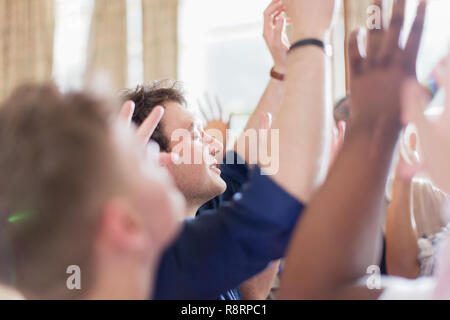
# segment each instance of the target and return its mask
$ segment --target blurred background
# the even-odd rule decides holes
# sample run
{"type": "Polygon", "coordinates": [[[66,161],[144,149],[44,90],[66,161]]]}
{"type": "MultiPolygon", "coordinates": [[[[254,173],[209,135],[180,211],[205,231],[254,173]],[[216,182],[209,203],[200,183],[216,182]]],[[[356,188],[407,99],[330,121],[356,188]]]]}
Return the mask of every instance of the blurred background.
{"type": "MultiPolygon", "coordinates": [[[[134,86],[145,81],[158,79],[175,78],[183,81],[188,98],[194,108],[198,98],[207,93],[219,97],[226,113],[248,114],[254,109],[268,81],[272,60],[262,38],[263,11],[271,0],[5,0],[0,1],[0,99],[4,98],[14,87],[23,81],[53,79],[63,90],[83,88],[89,76],[99,71],[108,74],[115,90],[134,86]]],[[[372,0],[344,0],[344,7],[337,27],[333,35],[334,55],[332,60],[333,76],[333,97],[335,101],[344,96],[347,89],[345,41],[350,31],[360,26],[365,26],[368,17],[367,9],[372,0]]],[[[419,61],[419,77],[424,81],[433,66],[446,53],[450,43],[450,0],[430,0],[424,39],[419,61]]],[[[409,1],[408,22],[412,22],[415,12],[414,2],[409,1]]]]}

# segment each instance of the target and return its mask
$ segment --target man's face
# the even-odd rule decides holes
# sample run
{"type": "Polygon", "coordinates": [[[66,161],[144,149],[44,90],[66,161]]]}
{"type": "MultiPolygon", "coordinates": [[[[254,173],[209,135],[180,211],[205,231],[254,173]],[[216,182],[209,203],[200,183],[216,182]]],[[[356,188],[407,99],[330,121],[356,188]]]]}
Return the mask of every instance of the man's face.
{"type": "Polygon", "coordinates": [[[182,163],[169,165],[168,168],[175,180],[176,185],[184,195],[189,203],[201,205],[226,191],[226,184],[220,176],[221,173],[215,155],[223,150],[223,145],[218,141],[205,133],[199,122],[190,111],[178,103],[174,102],[169,102],[165,104],[165,114],[162,121],[164,135],[169,138],[171,151],[179,155],[182,163]],[[178,133],[182,133],[181,137],[178,133]]]}

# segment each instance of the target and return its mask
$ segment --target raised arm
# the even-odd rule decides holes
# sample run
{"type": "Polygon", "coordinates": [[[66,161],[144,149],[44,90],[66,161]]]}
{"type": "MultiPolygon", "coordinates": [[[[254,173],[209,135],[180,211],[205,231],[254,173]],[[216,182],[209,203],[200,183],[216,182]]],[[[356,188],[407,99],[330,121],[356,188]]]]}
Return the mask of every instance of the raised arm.
{"type": "MultiPolygon", "coordinates": [[[[288,69],[286,77],[286,92],[281,109],[273,124],[273,129],[279,130],[279,171],[272,178],[286,190],[299,199],[305,202],[309,201],[313,193],[323,181],[327,171],[331,145],[332,127],[332,108],[329,82],[330,78],[329,61],[322,49],[316,46],[307,46],[293,50],[288,56],[288,69]]],[[[328,0],[319,1],[297,0],[286,0],[284,3],[288,14],[293,24],[292,40],[297,41],[309,38],[315,38],[327,42],[334,18],[340,6],[340,1],[328,0]]],[[[278,142],[269,140],[270,145],[278,142]]]]}
{"type": "MultiPolygon", "coordinates": [[[[293,143],[294,159],[290,159],[287,153],[281,160],[280,165],[285,166],[282,174],[277,174],[273,177],[262,176],[259,168],[255,168],[249,180],[249,184],[233,202],[220,208],[219,212],[201,216],[187,223],[181,235],[173,245],[165,252],[159,269],[156,286],[155,298],[190,299],[216,298],[219,294],[238,285],[266,268],[270,262],[283,257],[295,223],[303,210],[303,206],[297,199],[306,199],[307,195],[304,191],[318,180],[316,176],[322,167],[316,164],[316,158],[324,157],[321,163],[328,163],[326,147],[330,144],[324,141],[331,137],[331,133],[323,134],[322,130],[331,129],[332,114],[330,105],[326,103],[325,68],[325,55],[321,48],[307,47],[292,53],[287,71],[288,97],[283,106],[284,112],[278,125],[280,132],[281,154],[290,152],[289,145],[293,143]],[[306,176],[313,177],[302,183],[297,182],[306,176]],[[302,120],[304,114],[309,114],[310,120],[302,120]],[[299,120],[305,128],[298,129],[299,120]],[[330,125],[325,125],[329,118],[330,125]]],[[[295,35],[300,39],[307,37],[324,38],[331,25],[335,7],[335,0],[315,2],[308,0],[289,1],[289,15],[297,26],[295,35]],[[309,9],[309,15],[303,14],[309,9]]]]}
{"type": "MultiPolygon", "coordinates": [[[[302,201],[308,201],[310,196],[314,189],[320,182],[326,172],[331,145],[332,115],[330,89],[325,80],[329,75],[329,71],[324,53],[320,48],[305,48],[305,52],[292,52],[288,62],[287,49],[283,43],[282,38],[284,19],[278,16],[284,8],[280,1],[273,1],[265,12],[265,25],[264,36],[275,62],[274,70],[279,73],[286,73],[286,84],[282,81],[271,79],[259,105],[250,119],[246,129],[256,128],[259,112],[271,112],[275,118],[274,128],[280,131],[280,141],[271,141],[271,143],[280,143],[279,156],[279,164],[275,167],[281,170],[272,178],[283,188],[302,201]],[[279,110],[285,90],[287,93],[280,112],[279,110]]],[[[326,41],[328,31],[331,27],[334,13],[339,9],[338,1],[329,0],[311,4],[308,1],[286,1],[287,12],[293,23],[295,41],[313,37],[326,41]],[[311,17],[305,14],[307,10],[311,11],[311,17]]],[[[244,297],[261,297],[263,293],[268,292],[278,269],[273,265],[262,274],[246,282],[241,288],[244,297]]]]}
{"type": "MultiPolygon", "coordinates": [[[[431,121],[424,115],[424,111],[428,104],[427,96],[416,83],[411,81],[405,88],[402,101],[403,107],[402,119],[405,124],[411,122],[415,124],[418,130],[418,134],[421,138],[421,146],[423,157],[424,168],[435,184],[448,194],[450,191],[450,176],[449,172],[450,154],[450,52],[440,63],[436,70],[435,76],[439,84],[445,90],[445,106],[443,114],[437,119],[431,121]]],[[[437,286],[433,296],[434,299],[448,299],[449,295],[448,289],[450,260],[447,252],[443,254],[438,262],[440,267],[437,276],[437,286]]]]}
{"type": "MultiPolygon", "coordinates": [[[[378,298],[380,290],[370,290],[366,287],[355,285],[358,280],[365,275],[368,267],[372,262],[379,225],[381,204],[383,200],[385,184],[394,148],[401,128],[400,119],[400,89],[407,79],[416,77],[416,60],[422,32],[425,13],[425,4],[421,2],[406,48],[399,48],[399,37],[403,26],[405,6],[405,0],[397,0],[394,5],[392,22],[388,30],[369,30],[366,58],[362,58],[358,50],[357,33],[352,34],[349,47],[351,70],[351,94],[352,118],[349,125],[348,135],[341,152],[335,162],[325,183],[319,192],[315,195],[297,228],[290,247],[280,290],[280,299],[304,299],[378,298]]],[[[375,1],[380,6],[382,1],[375,1]]]]}
{"type": "Polygon", "coordinates": [[[408,164],[401,158],[397,166],[396,175],[394,179],[393,186],[392,200],[388,208],[386,228],[386,261],[388,274],[394,276],[399,276],[412,279],[417,278],[420,274],[420,266],[418,260],[419,247],[416,232],[413,227],[413,218],[411,204],[411,199],[412,195],[411,190],[412,180],[413,176],[404,171],[408,168],[408,164]]]}
{"type": "MultiPolygon", "coordinates": [[[[287,69],[287,39],[284,30],[285,24],[285,20],[282,14],[285,9],[281,0],[273,0],[264,12],[264,27],[263,36],[274,62],[274,66],[273,70],[278,73],[284,75],[287,69]]],[[[249,130],[259,130],[260,115],[270,113],[274,119],[276,118],[281,106],[282,101],[285,91],[285,81],[275,79],[271,77],[267,86],[256,108],[250,117],[244,131],[235,143],[234,149],[248,164],[250,161],[249,151],[249,146],[245,144],[245,148],[239,148],[240,145],[244,146],[245,138],[245,133],[249,130]]]]}
{"type": "MultiPolygon", "coordinates": [[[[386,233],[386,258],[388,274],[410,278],[416,278],[421,274],[421,268],[420,253],[418,239],[424,236],[429,236],[440,231],[447,223],[440,215],[441,207],[446,198],[445,194],[428,182],[416,183],[412,191],[412,177],[419,166],[410,155],[410,161],[416,164],[411,167],[401,157],[394,182],[393,197],[388,214],[386,233]],[[417,204],[424,201],[428,209],[421,210],[422,204],[417,208],[411,208],[412,202],[417,204]],[[415,229],[413,225],[413,219],[417,219],[415,225],[415,229]],[[411,218],[412,209],[416,212],[411,218]]],[[[443,121],[444,116],[437,121],[429,122],[424,115],[424,111],[429,101],[428,95],[418,84],[414,82],[403,90],[403,105],[406,105],[403,119],[406,125],[413,121],[420,132],[424,150],[421,155],[426,158],[424,169],[433,168],[430,159],[438,159],[446,164],[446,160],[442,161],[444,146],[439,136],[434,134],[442,130],[432,130],[433,126],[447,128],[448,124],[443,121]],[[410,117],[411,112],[418,117],[410,117]]],[[[446,66],[450,61],[450,54],[440,62],[432,72],[432,77],[437,79],[440,87],[445,88],[445,75],[450,78],[450,65],[446,66]]],[[[440,180],[443,173],[449,171],[442,165],[438,171],[433,171],[440,180]]],[[[426,267],[427,272],[431,271],[426,267]]]]}

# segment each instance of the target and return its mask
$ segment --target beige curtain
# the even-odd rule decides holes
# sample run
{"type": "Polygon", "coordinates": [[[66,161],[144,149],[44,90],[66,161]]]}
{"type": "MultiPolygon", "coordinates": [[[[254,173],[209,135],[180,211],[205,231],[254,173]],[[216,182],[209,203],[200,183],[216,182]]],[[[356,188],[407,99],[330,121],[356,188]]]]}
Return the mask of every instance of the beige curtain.
{"type": "Polygon", "coordinates": [[[4,98],[11,90],[22,82],[47,80],[51,77],[53,61],[54,13],[54,0],[0,0],[0,99],[4,98]]]}
{"type": "Polygon", "coordinates": [[[144,79],[147,81],[170,78],[174,80],[177,76],[177,61],[178,45],[177,32],[178,0],[142,0],[143,16],[144,60],[144,79]]]}
{"type": "Polygon", "coordinates": [[[105,73],[111,81],[112,89],[117,90],[125,88],[127,83],[127,13],[126,0],[96,0],[91,29],[87,68],[87,75],[88,79],[98,73],[105,73]]]}

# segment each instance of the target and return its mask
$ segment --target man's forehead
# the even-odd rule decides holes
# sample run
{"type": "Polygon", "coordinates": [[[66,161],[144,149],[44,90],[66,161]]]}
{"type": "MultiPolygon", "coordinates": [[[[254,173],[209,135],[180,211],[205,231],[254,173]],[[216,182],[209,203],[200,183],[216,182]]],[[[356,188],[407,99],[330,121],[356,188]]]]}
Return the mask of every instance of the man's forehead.
{"type": "Polygon", "coordinates": [[[168,127],[173,130],[180,128],[189,129],[193,126],[194,127],[202,127],[202,123],[200,119],[196,113],[192,109],[187,106],[182,106],[181,104],[174,102],[170,102],[166,104],[166,111],[164,116],[163,121],[166,127],[168,127]]]}

